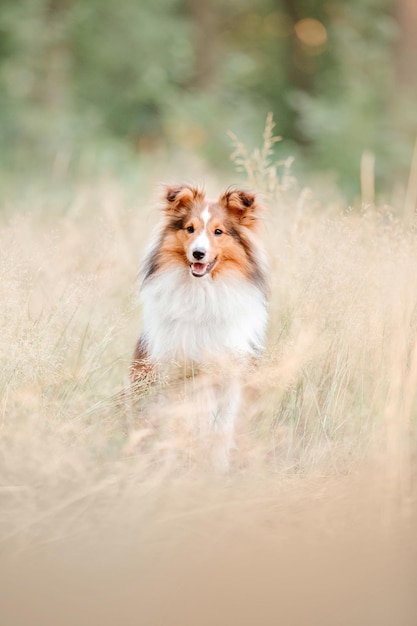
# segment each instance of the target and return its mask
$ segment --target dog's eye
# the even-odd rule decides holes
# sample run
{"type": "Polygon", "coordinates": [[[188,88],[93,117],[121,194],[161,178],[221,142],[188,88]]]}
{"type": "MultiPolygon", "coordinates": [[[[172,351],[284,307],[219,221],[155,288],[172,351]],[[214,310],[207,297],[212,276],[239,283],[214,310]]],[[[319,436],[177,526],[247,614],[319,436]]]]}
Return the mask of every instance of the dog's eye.
{"type": "Polygon", "coordinates": [[[191,225],[187,227],[186,230],[187,232],[191,234],[192,233],[194,232],[194,227],[191,225]]]}
{"type": "Polygon", "coordinates": [[[223,231],[220,229],[218,228],[214,230],[214,234],[217,236],[219,236],[223,234],[223,231]]]}

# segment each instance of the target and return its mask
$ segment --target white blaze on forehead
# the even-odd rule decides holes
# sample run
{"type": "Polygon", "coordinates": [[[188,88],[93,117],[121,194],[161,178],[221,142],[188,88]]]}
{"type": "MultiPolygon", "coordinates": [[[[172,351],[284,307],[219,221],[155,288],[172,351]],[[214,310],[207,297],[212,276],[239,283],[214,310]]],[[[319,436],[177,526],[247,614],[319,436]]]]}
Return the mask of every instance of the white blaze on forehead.
{"type": "Polygon", "coordinates": [[[204,225],[204,229],[198,236],[194,241],[191,248],[191,252],[197,249],[199,249],[208,253],[210,248],[210,242],[207,233],[207,229],[208,223],[211,217],[210,211],[209,209],[209,205],[207,205],[202,212],[201,215],[204,225]]]}
{"type": "Polygon", "coordinates": [[[209,204],[208,206],[207,204],[203,211],[201,217],[202,217],[205,229],[206,231],[207,227],[207,226],[211,216],[209,208],[209,204]]]}

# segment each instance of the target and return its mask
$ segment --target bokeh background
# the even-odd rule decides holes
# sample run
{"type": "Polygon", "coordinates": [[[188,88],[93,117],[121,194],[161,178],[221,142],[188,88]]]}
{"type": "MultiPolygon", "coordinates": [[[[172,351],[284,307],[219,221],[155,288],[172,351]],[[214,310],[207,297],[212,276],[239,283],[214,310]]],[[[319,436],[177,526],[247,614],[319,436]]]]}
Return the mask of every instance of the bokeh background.
{"type": "Polygon", "coordinates": [[[118,168],[151,160],[198,160],[215,172],[229,166],[230,142],[226,131],[232,131],[249,144],[258,141],[268,112],[273,112],[277,132],[284,140],[275,146],[278,157],[295,156],[295,173],[312,185],[341,189],[350,203],[360,194],[360,173],[363,157],[375,176],[376,192],[383,201],[395,205],[406,187],[416,133],[417,59],[417,5],[415,0],[215,0],[81,0],[2,0],[0,7],[0,58],[1,164],[3,183],[12,172],[87,173],[102,167],[118,168]]]}
{"type": "Polygon", "coordinates": [[[138,626],[241,626],[289,624],[296,626],[415,626],[417,565],[417,148],[417,0],[0,0],[0,619],[2,626],[138,626]],[[243,378],[245,389],[230,476],[219,478],[206,466],[206,452],[187,427],[196,410],[186,393],[197,381],[162,388],[162,398],[148,380],[133,398],[129,392],[128,374],[134,346],[141,329],[137,273],[140,258],[159,217],[156,198],[162,182],[205,184],[209,198],[235,183],[258,191],[266,208],[261,231],[270,265],[269,332],[264,359],[243,378]],[[144,407],[154,398],[158,407],[149,425],[144,407]]]}

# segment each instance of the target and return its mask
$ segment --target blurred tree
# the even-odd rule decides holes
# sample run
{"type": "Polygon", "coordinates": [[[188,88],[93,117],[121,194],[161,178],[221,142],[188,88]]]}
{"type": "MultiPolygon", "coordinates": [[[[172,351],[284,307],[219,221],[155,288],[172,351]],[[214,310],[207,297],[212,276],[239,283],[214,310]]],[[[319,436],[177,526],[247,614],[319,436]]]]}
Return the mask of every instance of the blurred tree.
{"type": "Polygon", "coordinates": [[[149,147],[164,139],[164,113],[167,101],[181,91],[191,76],[193,60],[190,42],[190,26],[184,15],[182,0],[144,0],[139,4],[131,0],[119,0],[116,11],[112,0],[88,0],[88,2],[78,3],[73,13],[72,36],[74,51],[74,66],[77,80],[74,87],[78,108],[90,110],[100,115],[105,127],[142,147],[149,147]]]}
{"type": "Polygon", "coordinates": [[[42,77],[39,83],[39,98],[48,109],[54,109],[68,106],[71,101],[71,75],[70,77],[71,52],[68,34],[68,21],[67,14],[76,0],[47,0],[45,7],[44,25],[48,35],[45,39],[45,45],[41,59],[42,77]]]}
{"type": "Polygon", "coordinates": [[[415,90],[417,86],[417,2],[414,0],[396,0],[395,5],[395,12],[400,35],[397,39],[396,46],[396,69],[398,85],[402,88],[415,90]]]}
{"type": "Polygon", "coordinates": [[[199,0],[188,0],[187,11],[192,22],[193,28],[192,37],[194,60],[194,71],[188,86],[198,89],[206,90],[211,88],[215,79],[217,60],[216,48],[218,40],[217,34],[220,24],[219,25],[220,10],[214,11],[210,3],[199,0]]]}
{"type": "Polygon", "coordinates": [[[1,158],[14,154],[17,160],[36,154],[39,162],[53,160],[58,152],[81,153],[86,143],[113,137],[136,150],[147,151],[157,148],[196,151],[217,165],[228,157],[229,145],[225,134],[229,128],[250,142],[260,136],[267,111],[273,111],[279,133],[286,139],[277,150],[296,150],[310,170],[331,170],[352,194],[359,188],[359,168],[363,151],[370,151],[376,154],[377,183],[386,185],[392,177],[404,176],[409,164],[415,131],[417,1],[411,0],[230,0],[226,3],[216,0],[119,0],[116,6],[112,0],[2,0],[0,7],[0,138],[4,147],[1,158]]]}

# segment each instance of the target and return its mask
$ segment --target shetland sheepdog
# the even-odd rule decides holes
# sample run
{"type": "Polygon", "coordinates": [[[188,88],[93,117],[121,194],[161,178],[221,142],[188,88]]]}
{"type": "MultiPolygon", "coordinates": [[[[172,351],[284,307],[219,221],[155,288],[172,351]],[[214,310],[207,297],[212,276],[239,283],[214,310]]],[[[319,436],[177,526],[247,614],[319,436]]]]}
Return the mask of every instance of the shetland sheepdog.
{"type": "Polygon", "coordinates": [[[216,201],[207,200],[203,191],[191,186],[166,187],[161,223],[145,256],[141,271],[141,297],[143,313],[142,333],[136,346],[130,372],[132,384],[136,385],[153,370],[166,371],[174,363],[197,370],[207,365],[212,365],[210,383],[206,383],[204,395],[196,405],[196,420],[202,433],[214,435],[214,439],[209,437],[213,463],[221,471],[229,468],[229,452],[234,443],[234,425],[240,404],[242,374],[247,363],[262,352],[267,324],[267,274],[263,250],[258,235],[261,210],[255,194],[230,188],[216,201]]]}

